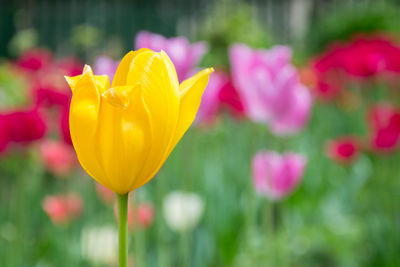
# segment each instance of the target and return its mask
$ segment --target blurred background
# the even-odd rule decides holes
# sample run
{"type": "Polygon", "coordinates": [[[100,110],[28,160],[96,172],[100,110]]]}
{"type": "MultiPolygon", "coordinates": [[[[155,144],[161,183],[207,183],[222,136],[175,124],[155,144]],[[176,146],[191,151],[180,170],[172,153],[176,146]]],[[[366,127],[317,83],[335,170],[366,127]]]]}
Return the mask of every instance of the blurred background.
{"type": "Polygon", "coordinates": [[[215,68],[204,95],[195,121],[155,178],[129,196],[129,266],[236,266],[400,266],[400,1],[391,0],[231,0],[155,0],[139,1],[49,0],[5,1],[0,1],[0,266],[116,266],[117,234],[114,194],[88,177],[78,164],[69,134],[68,116],[71,93],[63,77],[81,74],[84,64],[91,65],[95,74],[107,74],[112,78],[119,61],[128,51],[144,47],[166,51],[174,63],[180,82],[206,66],[215,68]]]}

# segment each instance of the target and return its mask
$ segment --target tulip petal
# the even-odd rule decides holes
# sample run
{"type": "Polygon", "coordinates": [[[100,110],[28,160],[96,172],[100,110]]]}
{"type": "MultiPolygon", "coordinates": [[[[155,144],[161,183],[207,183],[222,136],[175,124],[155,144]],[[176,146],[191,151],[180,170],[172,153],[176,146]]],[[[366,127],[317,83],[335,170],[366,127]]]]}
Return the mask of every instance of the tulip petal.
{"type": "Polygon", "coordinates": [[[201,97],[205,89],[208,82],[209,75],[214,71],[212,67],[207,69],[203,70],[198,73],[190,78],[182,82],[180,86],[180,108],[178,121],[172,141],[168,148],[167,153],[165,154],[160,162],[160,166],[154,169],[153,173],[146,178],[138,187],[139,187],[146,183],[156,174],[163,163],[168,157],[176,145],[193,122],[194,120],[201,101],[201,97]]]}
{"type": "Polygon", "coordinates": [[[172,144],[171,151],[179,141],[190,126],[194,120],[199,107],[201,102],[202,95],[207,85],[210,74],[215,70],[212,68],[208,68],[201,71],[195,75],[188,79],[182,82],[180,86],[180,111],[178,123],[174,138],[172,144]]]}
{"type": "Polygon", "coordinates": [[[139,173],[142,169],[151,145],[150,141],[152,134],[148,111],[143,100],[140,84],[135,86],[126,86],[111,88],[103,94],[103,98],[107,101],[102,101],[100,107],[98,123],[96,133],[97,155],[99,155],[100,161],[115,192],[122,194],[129,192],[133,190],[133,185],[136,181],[139,173]],[[130,103],[124,103],[123,109],[118,103],[124,99],[128,99],[130,103]]]}
{"type": "Polygon", "coordinates": [[[143,52],[135,57],[128,75],[127,82],[128,85],[133,85],[139,82],[142,88],[144,101],[149,111],[153,134],[148,160],[145,163],[140,178],[134,186],[136,188],[143,184],[152,178],[159,169],[166,157],[175,132],[179,114],[179,86],[177,76],[173,65],[166,54],[163,52],[158,53],[154,52],[143,52]]]}
{"type": "Polygon", "coordinates": [[[140,86],[139,82],[136,86],[120,86],[111,88],[106,91],[102,94],[103,99],[104,99],[109,102],[109,104],[113,105],[113,106],[118,108],[126,109],[130,102],[129,98],[130,94],[135,88],[140,86]]]}
{"type": "Polygon", "coordinates": [[[99,163],[96,157],[93,157],[95,150],[93,143],[93,137],[95,133],[100,102],[100,93],[106,90],[109,86],[109,81],[107,75],[99,76],[94,76],[90,68],[91,67],[85,67],[83,74],[75,77],[67,77],[67,80],[70,85],[73,92],[70,109],[70,131],[73,144],[77,153],[78,159],[84,169],[96,180],[107,187],[111,187],[106,179],[103,168],[99,163]]]}
{"type": "Polygon", "coordinates": [[[126,85],[127,81],[127,76],[129,72],[131,65],[132,62],[135,57],[140,54],[147,51],[152,51],[149,49],[144,48],[136,51],[131,51],[123,57],[117,69],[114,77],[112,83],[112,87],[122,86],[126,85]]]}

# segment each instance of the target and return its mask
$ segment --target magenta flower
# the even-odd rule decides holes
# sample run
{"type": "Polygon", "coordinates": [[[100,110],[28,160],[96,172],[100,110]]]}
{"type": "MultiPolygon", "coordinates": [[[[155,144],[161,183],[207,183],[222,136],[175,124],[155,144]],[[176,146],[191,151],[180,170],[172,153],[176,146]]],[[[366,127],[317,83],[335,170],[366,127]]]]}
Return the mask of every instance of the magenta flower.
{"type": "Polygon", "coordinates": [[[231,80],[228,74],[222,70],[217,70],[210,78],[206,89],[203,94],[201,103],[198,111],[196,117],[196,122],[200,124],[208,124],[213,122],[221,109],[225,109],[236,118],[241,118],[243,115],[243,105],[241,100],[237,92],[236,88],[233,87],[231,80]]]}
{"type": "Polygon", "coordinates": [[[357,36],[348,43],[336,43],[327,51],[315,59],[314,65],[314,69],[317,75],[318,81],[317,92],[318,96],[324,99],[330,99],[338,95],[348,81],[360,81],[380,75],[394,73],[400,73],[400,46],[388,37],[376,35],[378,36],[357,36]]]}
{"type": "Polygon", "coordinates": [[[361,147],[359,143],[358,139],[352,136],[343,136],[338,138],[328,141],[326,147],[326,153],[329,158],[338,163],[345,164],[349,164],[355,161],[359,155],[361,151],[361,147]]]}
{"type": "Polygon", "coordinates": [[[37,108],[32,108],[34,109],[20,110],[11,112],[1,115],[2,119],[0,120],[1,126],[0,126],[7,134],[9,142],[22,143],[26,144],[40,139],[44,137],[47,130],[47,126],[45,121],[42,115],[37,108]]]}
{"type": "Polygon", "coordinates": [[[158,52],[164,50],[168,54],[175,66],[178,77],[181,82],[186,78],[187,78],[188,74],[196,65],[207,51],[209,46],[204,42],[199,42],[192,44],[184,37],[165,38],[164,36],[157,34],[151,33],[146,31],[142,31],[137,34],[135,41],[135,50],[142,48],[148,48],[158,52]]]}
{"type": "Polygon", "coordinates": [[[113,78],[119,64],[119,61],[116,61],[109,57],[105,55],[104,55],[97,57],[94,63],[94,67],[93,68],[96,75],[108,75],[110,82],[111,82],[113,78]]]}
{"type": "Polygon", "coordinates": [[[71,172],[74,167],[76,163],[76,156],[75,152],[71,146],[63,142],[48,140],[44,140],[40,146],[40,154],[44,164],[49,171],[54,174],[60,177],[65,177],[71,172]]]}
{"type": "Polygon", "coordinates": [[[250,119],[254,121],[269,124],[271,131],[277,134],[288,134],[296,132],[303,128],[308,121],[312,102],[312,98],[308,89],[300,83],[299,75],[297,71],[290,62],[291,58],[291,51],[289,47],[283,46],[276,46],[268,50],[254,50],[247,46],[242,44],[236,44],[231,47],[229,52],[230,57],[233,81],[242,99],[245,112],[250,119]]]}
{"type": "Polygon", "coordinates": [[[45,197],[42,202],[42,208],[50,218],[53,223],[57,225],[64,225],[79,217],[82,213],[83,209],[83,201],[80,195],[73,193],[64,194],[52,195],[45,197]]]}
{"type": "Polygon", "coordinates": [[[304,156],[292,153],[287,153],[280,155],[273,151],[260,151],[254,156],[252,163],[252,169],[253,181],[256,191],[260,194],[268,197],[273,200],[278,200],[288,195],[294,190],[301,180],[307,162],[304,156]]]}

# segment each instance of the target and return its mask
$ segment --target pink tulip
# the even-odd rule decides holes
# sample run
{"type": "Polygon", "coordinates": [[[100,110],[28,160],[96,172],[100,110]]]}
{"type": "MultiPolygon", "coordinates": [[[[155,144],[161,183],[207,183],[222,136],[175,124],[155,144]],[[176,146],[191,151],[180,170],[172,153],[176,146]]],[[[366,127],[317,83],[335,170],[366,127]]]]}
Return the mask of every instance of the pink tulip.
{"type": "Polygon", "coordinates": [[[350,81],[361,81],[369,78],[379,76],[384,77],[391,73],[392,74],[400,73],[400,46],[388,36],[380,35],[373,35],[369,36],[357,36],[347,43],[336,43],[329,49],[321,55],[315,58],[314,67],[318,80],[317,92],[318,96],[324,99],[330,99],[335,97],[346,85],[350,81]]]}
{"type": "MultiPolygon", "coordinates": [[[[127,212],[128,226],[129,230],[133,230],[134,228],[138,226],[144,228],[148,228],[153,223],[155,210],[154,211],[154,206],[150,203],[146,203],[144,202],[137,205],[138,206],[130,205],[128,202],[128,214],[127,212]]],[[[115,203],[114,208],[114,212],[116,220],[118,221],[118,210],[117,203],[115,203]]]]}
{"type": "Polygon", "coordinates": [[[40,49],[32,49],[24,52],[19,58],[16,63],[16,65],[22,69],[27,71],[32,72],[38,71],[49,66],[51,64],[52,58],[52,54],[48,50],[40,49]]]}
{"type": "Polygon", "coordinates": [[[242,102],[238,95],[237,90],[233,86],[228,74],[221,70],[218,70],[211,76],[206,89],[203,94],[201,103],[198,111],[196,117],[196,122],[202,124],[208,124],[213,122],[219,111],[224,108],[235,117],[238,118],[242,117],[243,113],[243,107],[242,102]]]}
{"type": "Polygon", "coordinates": [[[1,126],[7,133],[9,142],[21,143],[26,144],[43,138],[47,130],[47,125],[41,113],[36,107],[23,110],[12,111],[2,115],[2,119],[0,123],[4,124],[1,126]]]}
{"type": "Polygon", "coordinates": [[[297,71],[290,62],[291,58],[291,49],[285,46],[276,46],[268,50],[254,50],[247,46],[242,44],[236,44],[231,47],[229,51],[233,81],[243,102],[245,112],[249,118],[256,122],[265,123],[269,124],[272,132],[279,134],[288,134],[296,132],[302,129],[308,121],[312,102],[312,98],[308,89],[300,83],[299,75],[297,71]]]}
{"type": "Polygon", "coordinates": [[[221,89],[227,82],[227,78],[225,75],[218,72],[215,72],[210,78],[209,82],[203,94],[200,106],[196,115],[196,122],[200,124],[208,124],[212,122],[215,118],[218,112],[220,105],[220,101],[219,96],[221,89]]]}
{"type": "Polygon", "coordinates": [[[78,194],[74,193],[68,194],[63,194],[48,196],[43,200],[42,205],[43,210],[45,211],[50,218],[54,224],[60,225],[65,224],[69,222],[74,219],[78,218],[81,214],[83,210],[83,202],[81,198],[78,194]]]}
{"type": "Polygon", "coordinates": [[[41,143],[40,149],[40,153],[46,167],[50,171],[56,175],[61,177],[67,175],[71,171],[74,166],[76,162],[76,155],[72,147],[64,142],[60,142],[48,140],[46,140],[41,143]]]}
{"type": "Polygon", "coordinates": [[[137,34],[135,41],[135,49],[148,48],[158,52],[159,51],[164,50],[168,54],[175,66],[178,76],[179,80],[182,81],[187,77],[189,73],[196,65],[201,59],[208,49],[206,42],[199,42],[192,44],[184,37],[165,38],[164,36],[157,34],[151,33],[146,31],[142,31],[137,34]]]}
{"type": "Polygon", "coordinates": [[[398,148],[400,144],[400,110],[394,107],[390,104],[384,103],[380,103],[370,108],[369,112],[367,114],[367,119],[370,131],[369,135],[369,139],[370,147],[373,151],[378,152],[392,152],[398,148]]]}
{"type": "Polygon", "coordinates": [[[144,228],[150,227],[152,223],[153,223],[155,210],[154,211],[154,206],[150,203],[146,203],[144,202],[137,205],[135,212],[135,220],[138,225],[144,228]]]}
{"type": "Polygon", "coordinates": [[[354,137],[349,136],[346,136],[331,140],[327,143],[327,149],[326,153],[329,158],[336,162],[344,164],[348,164],[353,162],[358,156],[360,152],[360,146],[358,140],[354,137]]]}
{"type": "Polygon", "coordinates": [[[253,182],[256,190],[260,195],[264,195],[273,200],[278,200],[286,196],[292,192],[299,183],[301,181],[306,164],[306,160],[304,156],[292,153],[288,153],[281,155],[273,151],[260,151],[254,156],[252,163],[252,168],[253,182]]]}
{"type": "Polygon", "coordinates": [[[108,75],[108,76],[111,82],[113,78],[119,64],[119,61],[116,61],[111,58],[107,56],[104,55],[102,56],[97,57],[94,63],[94,72],[98,75],[108,75]]]}

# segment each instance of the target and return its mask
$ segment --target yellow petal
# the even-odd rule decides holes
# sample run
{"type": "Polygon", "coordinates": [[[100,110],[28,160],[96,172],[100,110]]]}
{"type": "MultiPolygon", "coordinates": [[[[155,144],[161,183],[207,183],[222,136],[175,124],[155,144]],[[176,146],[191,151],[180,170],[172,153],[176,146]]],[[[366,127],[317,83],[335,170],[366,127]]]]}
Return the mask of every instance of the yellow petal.
{"type": "Polygon", "coordinates": [[[147,51],[151,51],[152,50],[145,48],[143,48],[136,51],[131,51],[124,56],[121,61],[117,69],[114,77],[112,83],[112,87],[122,86],[126,85],[127,80],[127,76],[133,59],[138,55],[142,53],[147,51]]]}
{"type": "MultiPolygon", "coordinates": [[[[163,164],[176,145],[190,126],[194,120],[198,109],[200,105],[202,95],[205,89],[209,79],[209,75],[214,71],[212,67],[207,69],[203,70],[198,73],[190,78],[182,82],[180,86],[180,109],[178,122],[174,134],[173,138],[166,153],[164,155],[160,162],[163,164]]],[[[138,187],[139,187],[148,182],[158,171],[161,166],[154,169],[152,174],[148,175],[148,178],[141,183],[138,187]]]]}
{"type": "Polygon", "coordinates": [[[193,122],[201,102],[202,95],[207,85],[210,74],[215,70],[212,68],[208,68],[201,71],[195,75],[188,79],[182,82],[180,86],[180,108],[178,124],[176,130],[175,135],[173,139],[171,151],[173,149],[193,122]]]}
{"type": "Polygon", "coordinates": [[[134,186],[136,188],[150,180],[159,169],[164,161],[176,129],[179,113],[179,86],[175,69],[167,55],[163,52],[159,53],[148,51],[136,56],[131,66],[127,80],[127,85],[132,85],[139,82],[143,91],[143,96],[145,104],[149,111],[153,135],[150,152],[147,160],[139,177],[141,177],[134,186]]]}
{"type": "Polygon", "coordinates": [[[140,86],[139,82],[136,86],[119,86],[111,88],[106,91],[102,94],[103,99],[104,99],[109,102],[109,104],[113,105],[113,106],[118,108],[126,109],[130,102],[130,101],[129,97],[131,93],[135,88],[140,86]]]}
{"type": "Polygon", "coordinates": [[[100,93],[109,88],[109,80],[107,76],[94,76],[90,69],[86,67],[83,74],[75,77],[70,77],[69,79],[75,82],[70,83],[73,93],[70,108],[70,117],[69,119],[71,138],[78,157],[78,159],[84,169],[96,180],[110,189],[110,185],[106,179],[104,171],[95,155],[95,147],[94,138],[100,102],[100,93]]]}
{"type": "MultiPolygon", "coordinates": [[[[101,102],[95,140],[96,140],[96,152],[100,159],[101,164],[104,168],[110,184],[115,192],[122,194],[129,192],[133,190],[133,185],[136,181],[139,173],[143,167],[150,149],[152,134],[148,111],[144,103],[140,86],[138,86],[126,93],[130,103],[123,109],[110,103],[109,99],[101,102]]],[[[103,98],[111,97],[106,93],[103,98]]]]}

